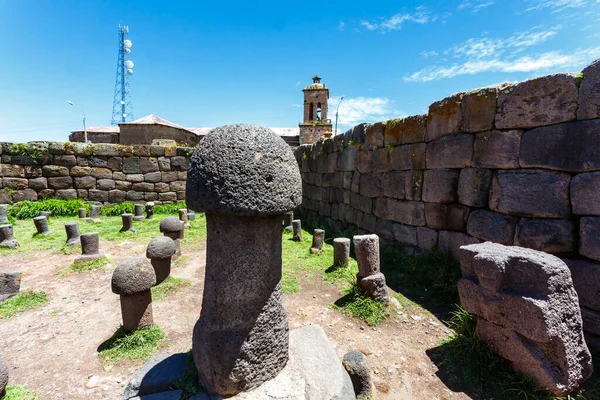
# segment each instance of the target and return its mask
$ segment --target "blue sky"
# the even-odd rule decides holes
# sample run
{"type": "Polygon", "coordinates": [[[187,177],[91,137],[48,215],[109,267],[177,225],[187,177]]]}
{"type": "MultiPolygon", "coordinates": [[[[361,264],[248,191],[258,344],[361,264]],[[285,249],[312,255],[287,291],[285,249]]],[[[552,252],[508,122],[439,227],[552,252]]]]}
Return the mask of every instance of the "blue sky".
{"type": "Polygon", "coordinates": [[[273,127],[295,127],[302,117],[302,88],[311,83],[311,77],[318,73],[330,89],[330,108],[335,109],[341,95],[346,96],[340,108],[340,125],[343,130],[359,122],[370,122],[426,112],[429,104],[452,93],[506,81],[518,81],[555,72],[577,72],[600,55],[600,0],[518,0],[373,1],[363,2],[328,0],[304,2],[288,1],[136,1],[0,0],[0,141],[67,140],[70,131],[81,128],[81,114],[65,102],[70,99],[87,113],[88,126],[110,125],[117,58],[117,25],[129,25],[135,73],[130,81],[134,115],[137,119],[151,113],[187,127],[212,127],[237,122],[256,123],[273,127]]]}

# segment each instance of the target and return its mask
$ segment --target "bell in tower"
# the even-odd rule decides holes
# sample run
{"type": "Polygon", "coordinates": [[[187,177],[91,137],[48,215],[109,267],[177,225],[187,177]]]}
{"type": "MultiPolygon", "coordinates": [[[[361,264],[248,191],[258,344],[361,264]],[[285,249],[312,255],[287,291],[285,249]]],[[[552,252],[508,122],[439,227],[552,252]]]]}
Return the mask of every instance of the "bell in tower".
{"type": "Polygon", "coordinates": [[[321,83],[321,79],[317,74],[312,78],[313,83],[304,89],[304,115],[303,122],[299,124],[300,130],[300,144],[310,144],[322,139],[331,137],[332,133],[332,127],[331,120],[327,118],[328,108],[329,90],[325,85],[321,83]]]}

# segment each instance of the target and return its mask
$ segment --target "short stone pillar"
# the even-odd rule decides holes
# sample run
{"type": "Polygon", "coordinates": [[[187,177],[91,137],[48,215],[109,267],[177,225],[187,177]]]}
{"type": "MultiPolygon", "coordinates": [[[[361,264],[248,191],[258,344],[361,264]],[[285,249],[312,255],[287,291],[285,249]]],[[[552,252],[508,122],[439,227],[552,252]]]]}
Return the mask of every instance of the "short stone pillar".
{"type": "Polygon", "coordinates": [[[82,255],[79,256],[73,261],[78,262],[83,262],[92,261],[104,257],[104,254],[99,252],[99,234],[96,232],[92,233],[82,234],[80,237],[82,248],[82,255]]]}
{"type": "Polygon", "coordinates": [[[188,207],[198,212],[205,212],[207,228],[205,283],[200,317],[194,328],[192,350],[199,377],[209,393],[227,396],[252,389],[273,378],[283,369],[288,360],[289,333],[288,318],[282,303],[281,231],[282,215],[298,206],[302,201],[300,172],[289,145],[269,129],[255,125],[230,125],[214,129],[197,146],[192,156],[187,181],[186,199],[188,207]]]}
{"type": "Polygon", "coordinates": [[[144,211],[145,205],[143,204],[135,204],[134,207],[134,213],[133,220],[138,221],[142,221],[145,219],[144,215],[144,211]]]}
{"type": "Polygon", "coordinates": [[[352,351],[344,355],[342,362],[343,365],[351,379],[357,400],[367,400],[376,398],[376,392],[374,382],[372,378],[370,366],[366,356],[361,351],[352,351]]]}
{"type": "Polygon", "coordinates": [[[3,398],[6,393],[6,388],[8,385],[9,375],[9,371],[8,366],[5,360],[0,357],[0,398],[3,398]]]}
{"type": "Polygon", "coordinates": [[[190,210],[188,210],[187,213],[188,221],[194,221],[195,219],[195,212],[190,210]]]}
{"type": "Polygon", "coordinates": [[[333,263],[334,268],[344,268],[348,265],[350,257],[350,238],[335,238],[333,242],[334,252],[334,265],[333,263]]]}
{"type": "Polygon", "coordinates": [[[357,282],[364,292],[368,296],[387,305],[388,301],[385,276],[380,271],[379,237],[373,233],[368,235],[359,235],[353,237],[353,241],[357,263],[360,271],[357,275],[357,282]]]}
{"type": "Polygon", "coordinates": [[[48,220],[46,216],[39,216],[33,218],[34,224],[36,228],[37,232],[36,234],[39,235],[47,235],[51,233],[48,226],[48,220]]]}
{"type": "Polygon", "coordinates": [[[293,230],[292,222],[294,219],[294,213],[295,212],[291,211],[289,212],[284,214],[283,223],[284,230],[287,232],[292,232],[293,230]]]}
{"type": "Polygon", "coordinates": [[[181,254],[181,241],[183,238],[183,234],[184,230],[182,221],[180,221],[177,217],[169,216],[171,217],[166,217],[161,220],[160,227],[159,226],[160,232],[174,240],[176,248],[173,258],[178,258],[181,254]]]}
{"type": "Polygon", "coordinates": [[[14,297],[18,295],[20,290],[21,278],[22,273],[19,271],[0,271],[0,303],[10,298],[14,297]]]}
{"type": "Polygon", "coordinates": [[[293,240],[297,242],[301,242],[303,241],[302,234],[301,220],[297,219],[292,221],[293,233],[293,240]]]}
{"type": "Polygon", "coordinates": [[[154,215],[154,209],[155,205],[154,202],[147,202],[145,206],[146,215],[146,219],[153,219],[154,215]]]}
{"type": "Polygon", "coordinates": [[[179,220],[183,222],[183,227],[187,229],[188,227],[189,229],[191,225],[189,223],[188,218],[187,209],[180,209],[178,210],[179,216],[179,220]]]}
{"type": "Polygon", "coordinates": [[[124,331],[130,332],[153,324],[152,303],[151,289],[156,283],[156,278],[154,269],[146,259],[142,258],[129,258],[122,261],[116,268],[112,277],[111,286],[113,293],[120,295],[120,300],[124,331]]]}
{"type": "Polygon", "coordinates": [[[79,245],[81,243],[80,239],[80,235],[78,223],[76,222],[70,222],[65,224],[65,228],[67,237],[66,245],[71,246],[75,245],[79,245]]]}
{"type": "Polygon", "coordinates": [[[458,283],[461,305],[470,313],[475,315],[477,320],[475,334],[478,339],[487,344],[490,349],[511,362],[514,368],[534,379],[539,387],[546,388],[556,396],[563,396],[577,390],[592,374],[592,359],[583,335],[583,325],[578,295],[574,289],[570,270],[562,260],[552,255],[531,249],[487,242],[459,247],[462,276],[458,283]]]}
{"type": "Polygon", "coordinates": [[[86,208],[79,208],[78,211],[78,217],[81,219],[85,219],[87,216],[87,212],[86,208]]]}
{"type": "Polygon", "coordinates": [[[100,218],[100,214],[101,206],[97,205],[93,205],[91,206],[90,215],[88,221],[93,222],[101,222],[100,218]]]}
{"type": "Polygon", "coordinates": [[[154,269],[156,278],[156,286],[162,282],[170,275],[171,265],[171,257],[175,254],[176,250],[175,241],[169,237],[165,236],[159,236],[152,238],[147,247],[146,257],[149,258],[154,269]]]}
{"type": "Polygon", "coordinates": [[[45,216],[49,221],[50,215],[51,217],[51,212],[49,211],[40,211],[39,216],[45,216]]]}
{"type": "Polygon", "coordinates": [[[7,217],[8,211],[8,205],[4,204],[0,204],[0,225],[9,223],[9,221],[7,217]]]}
{"type": "Polygon", "coordinates": [[[122,227],[119,232],[131,232],[135,233],[136,231],[134,227],[133,226],[133,215],[130,213],[125,213],[121,215],[122,219],[122,227]]]}
{"type": "Polygon", "coordinates": [[[321,254],[325,236],[325,231],[321,229],[315,229],[313,235],[312,244],[310,250],[311,254],[321,254]]]}
{"type": "Polygon", "coordinates": [[[20,245],[19,244],[13,235],[13,227],[10,223],[6,225],[0,225],[0,248],[9,248],[13,249],[20,245]]]}

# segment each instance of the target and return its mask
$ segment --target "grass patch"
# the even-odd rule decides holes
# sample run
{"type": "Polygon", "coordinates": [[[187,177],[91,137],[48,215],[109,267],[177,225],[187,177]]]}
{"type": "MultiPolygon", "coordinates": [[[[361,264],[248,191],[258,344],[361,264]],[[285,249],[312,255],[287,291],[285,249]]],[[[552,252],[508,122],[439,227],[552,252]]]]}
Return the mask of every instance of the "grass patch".
{"type": "Polygon", "coordinates": [[[2,400],[36,400],[40,398],[40,393],[37,391],[29,389],[25,386],[21,385],[14,386],[6,386],[6,393],[2,400]]]}
{"type": "Polygon", "coordinates": [[[158,285],[151,288],[152,295],[152,299],[158,301],[163,300],[169,295],[181,291],[187,287],[191,286],[191,282],[186,279],[170,276],[158,285]]]}
{"type": "Polygon", "coordinates": [[[368,297],[364,294],[362,290],[356,283],[350,286],[343,288],[340,293],[345,296],[332,304],[332,307],[344,314],[358,318],[364,321],[370,326],[375,326],[383,320],[389,317],[389,313],[383,304],[368,297]]]}
{"type": "Polygon", "coordinates": [[[64,268],[59,272],[59,276],[63,277],[72,274],[77,274],[89,271],[96,270],[106,270],[108,265],[110,261],[107,257],[103,257],[98,259],[90,261],[80,262],[75,262],[68,266],[64,268]]]}
{"type": "Polygon", "coordinates": [[[101,345],[99,352],[99,356],[104,364],[113,364],[124,358],[144,361],[151,356],[156,353],[159,347],[159,341],[163,339],[165,335],[162,329],[154,324],[148,327],[139,329],[128,334],[120,327],[111,338],[101,345]]]}
{"type": "Polygon", "coordinates": [[[78,209],[86,207],[83,199],[63,199],[48,198],[35,201],[22,201],[8,207],[8,214],[17,219],[30,219],[38,216],[41,211],[51,211],[51,217],[69,216],[73,217],[78,215],[78,209]]]}
{"type": "Polygon", "coordinates": [[[187,352],[187,360],[185,372],[183,376],[174,384],[173,383],[172,389],[176,390],[180,390],[184,391],[183,398],[186,399],[190,396],[200,391],[201,387],[199,385],[197,370],[191,351],[187,352]]]}
{"type": "Polygon", "coordinates": [[[333,266],[325,270],[324,281],[329,284],[347,283],[352,284],[356,281],[356,276],[358,273],[358,265],[354,259],[350,259],[348,265],[335,268],[333,266]]]}
{"type": "Polygon", "coordinates": [[[42,291],[35,292],[31,291],[24,291],[17,296],[0,303],[0,318],[6,319],[25,311],[33,309],[48,302],[48,295],[42,291]]]}
{"type": "Polygon", "coordinates": [[[449,326],[454,332],[452,336],[440,342],[440,346],[433,351],[431,357],[452,386],[457,385],[453,390],[465,391],[474,397],[482,398],[542,400],[590,400],[600,398],[600,377],[596,374],[591,377],[578,392],[565,396],[554,396],[544,389],[538,388],[533,380],[514,371],[509,363],[495,354],[483,343],[477,340],[475,334],[476,318],[458,305],[451,314],[449,326]]]}

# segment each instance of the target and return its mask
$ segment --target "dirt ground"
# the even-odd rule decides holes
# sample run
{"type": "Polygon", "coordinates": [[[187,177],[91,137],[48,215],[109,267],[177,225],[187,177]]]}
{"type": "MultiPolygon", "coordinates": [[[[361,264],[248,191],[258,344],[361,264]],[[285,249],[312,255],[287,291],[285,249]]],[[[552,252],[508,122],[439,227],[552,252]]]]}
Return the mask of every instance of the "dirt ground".
{"type": "MultiPolygon", "coordinates": [[[[48,293],[50,300],[43,306],[6,319],[0,319],[0,350],[10,369],[10,385],[24,385],[40,392],[43,399],[121,399],[124,387],[142,362],[123,361],[104,369],[97,355],[97,348],[114,333],[120,325],[119,297],[110,291],[111,272],[95,271],[61,277],[57,275],[58,271],[71,263],[76,256],[42,251],[32,253],[0,256],[0,269],[18,269],[24,272],[22,286],[35,291],[42,290],[48,293]]],[[[425,310],[417,309],[406,313],[393,309],[392,317],[374,328],[359,320],[345,316],[328,306],[341,297],[336,286],[323,283],[319,276],[300,282],[300,293],[284,295],[284,302],[289,315],[290,329],[312,324],[321,324],[341,358],[348,351],[359,350],[367,354],[372,367],[380,399],[468,399],[466,394],[453,392],[436,376],[437,368],[427,355],[426,350],[435,348],[437,341],[450,333],[443,323],[425,310]]],[[[160,353],[184,352],[190,350],[192,328],[200,313],[205,258],[204,243],[186,241],[183,246],[184,262],[172,269],[172,276],[189,279],[192,286],[153,304],[154,321],[166,332],[160,353]]],[[[101,249],[114,264],[127,257],[145,255],[145,243],[127,240],[120,242],[101,241],[101,249]]]]}

